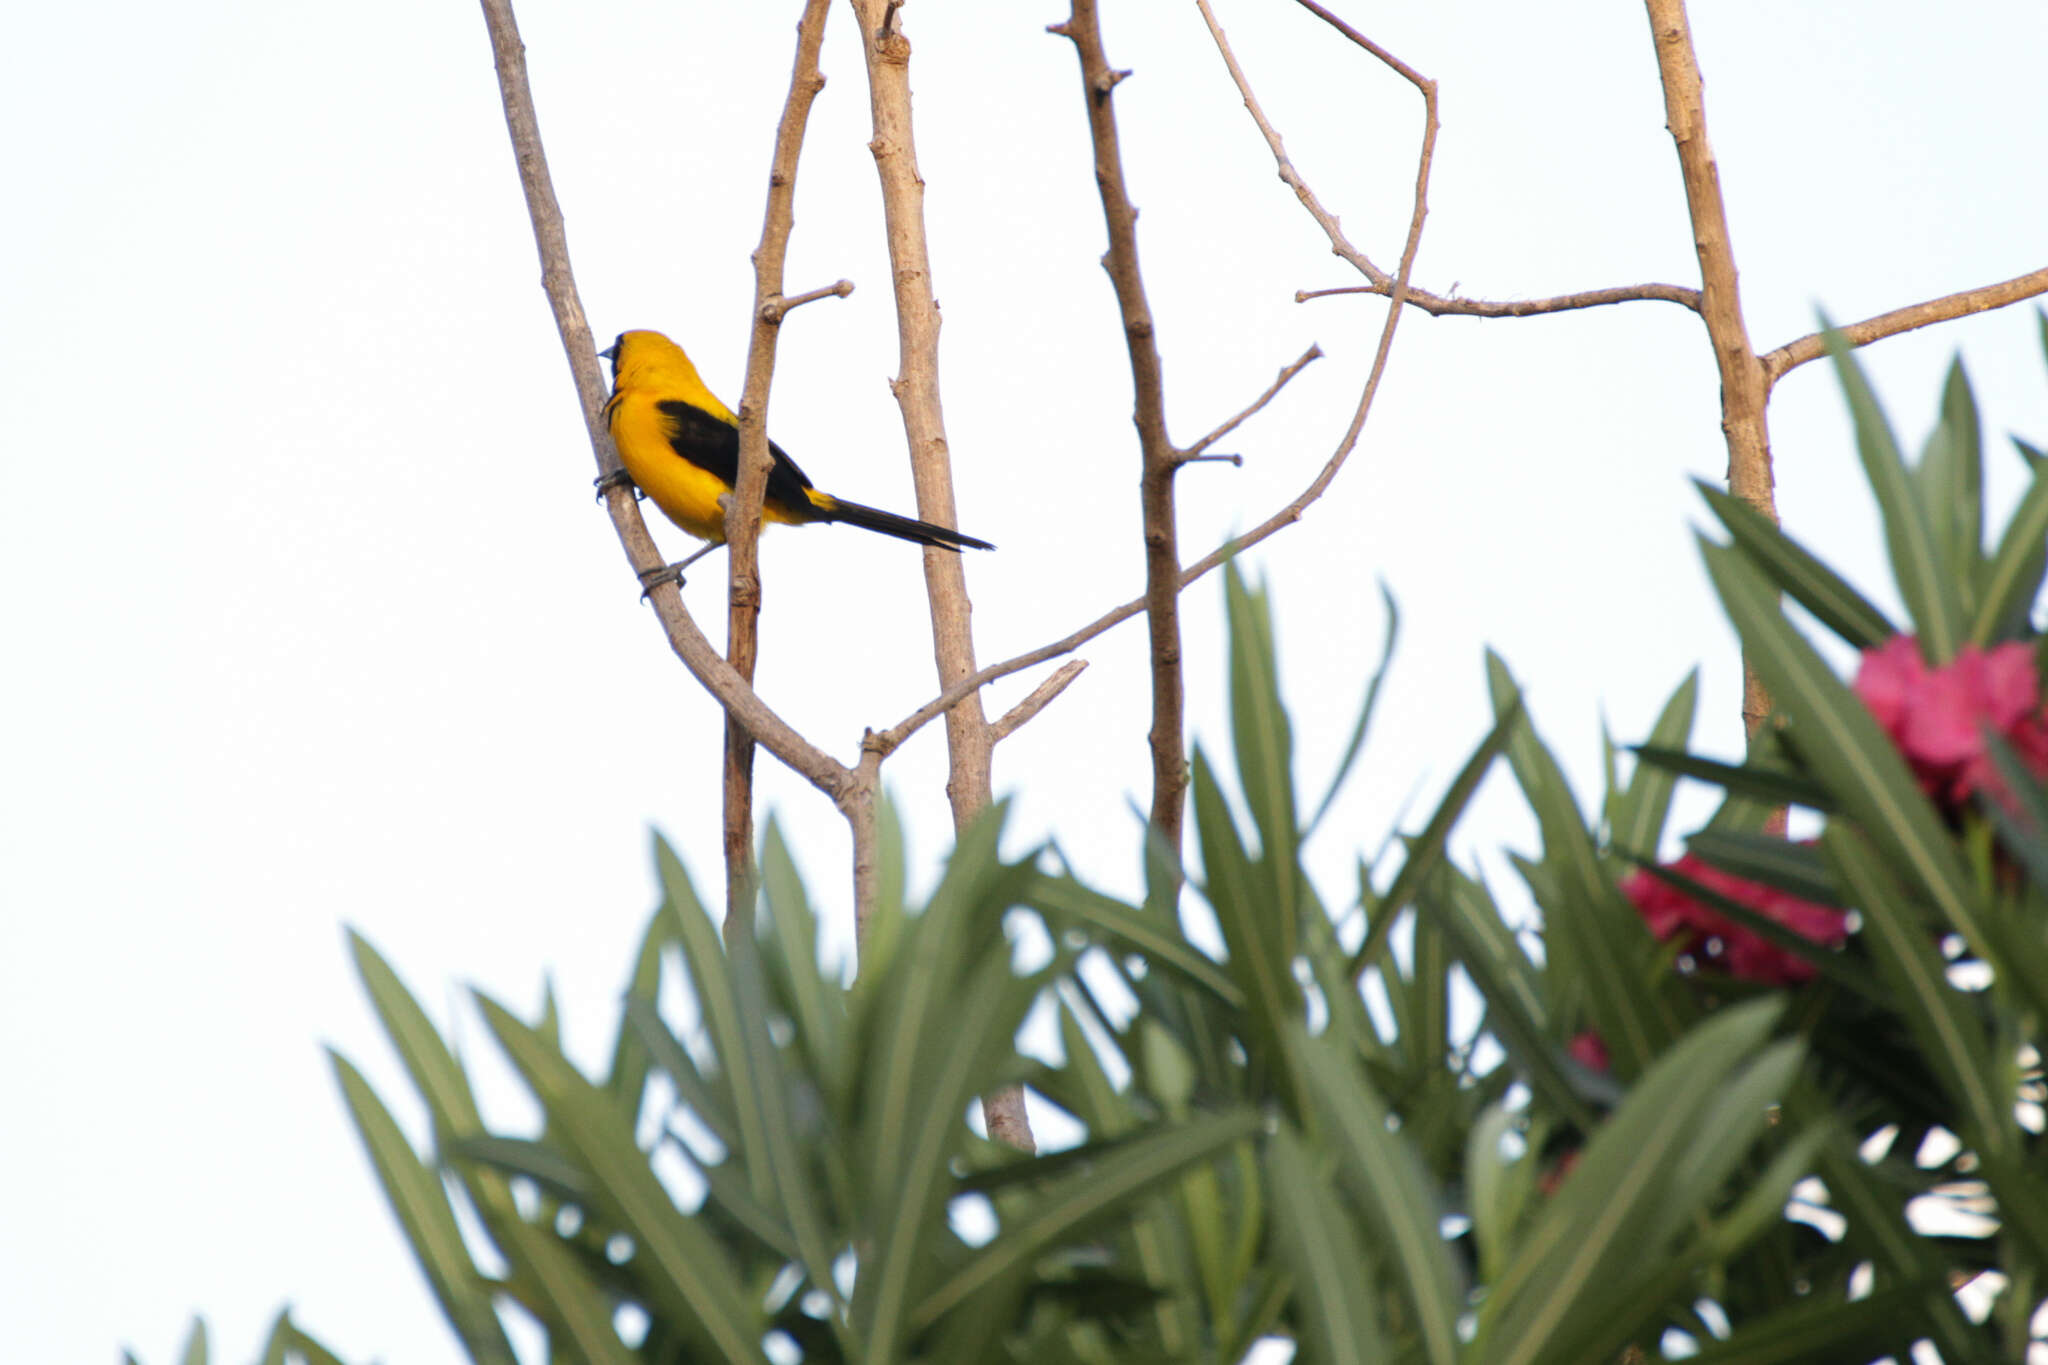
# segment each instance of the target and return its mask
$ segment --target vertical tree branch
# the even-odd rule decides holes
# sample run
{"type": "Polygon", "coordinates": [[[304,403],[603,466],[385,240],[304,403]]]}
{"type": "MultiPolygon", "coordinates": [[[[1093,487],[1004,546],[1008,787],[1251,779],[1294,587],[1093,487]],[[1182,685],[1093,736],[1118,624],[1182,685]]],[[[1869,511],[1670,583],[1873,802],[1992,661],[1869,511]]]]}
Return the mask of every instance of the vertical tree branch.
{"type": "MultiPolygon", "coordinates": [[[[552,186],[524,61],[524,50],[508,0],[481,0],[512,146],[542,265],[542,281],[575,381],[592,448],[601,474],[617,472],[620,463],[602,416],[605,389],[593,343],[571,272],[562,214],[552,186]]],[[[843,801],[856,775],[813,745],[775,714],[711,645],[685,609],[676,586],[668,584],[655,589],[651,601],[673,652],[729,715],[736,715],[760,743],[836,802],[843,801]]],[[[606,506],[633,574],[644,579],[664,565],[630,489],[613,485],[605,494],[606,506]]]]}
{"type": "MultiPolygon", "coordinates": [[[[1130,73],[1111,70],[1103,48],[1095,0],[1072,0],[1069,20],[1050,30],[1072,41],[1079,60],[1098,185],[1110,243],[1104,260],[1121,312],[1134,389],[1134,415],[1141,451],[1140,489],[1146,575],[1145,600],[1150,639],[1152,725],[1148,735],[1154,780],[1149,825],[1177,859],[1182,849],[1183,819],[1188,779],[1184,740],[1185,702],[1179,610],[1180,574],[1174,484],[1181,463],[1165,429],[1163,369],[1141,274],[1135,232],[1136,210],[1131,206],[1121,162],[1119,136],[1111,98],[1114,87],[1130,73]]],[[[1179,890],[1176,884],[1149,888],[1151,900],[1169,906],[1179,890]]]]}
{"type": "MultiPolygon", "coordinates": [[[[919,517],[949,527],[958,524],[938,381],[939,312],[934,298],[923,211],[923,183],[916,163],[909,79],[910,42],[900,30],[901,7],[892,0],[852,0],[869,82],[874,137],[869,144],[880,180],[899,331],[899,374],[892,385],[902,413],[909,448],[919,517]]],[[[963,556],[926,548],[924,562],[937,668],[942,689],[976,673],[963,556]]],[[[993,739],[978,692],[946,712],[950,767],[948,789],[956,830],[965,829],[992,800],[991,760],[993,739]]],[[[983,1108],[989,1136],[1025,1150],[1035,1150],[1020,1086],[985,1095],[983,1108]]]]}
{"type": "MultiPolygon", "coordinates": [[[[615,473],[621,467],[602,414],[607,391],[570,263],[563,215],[553,189],[524,60],[524,47],[508,0],[481,0],[513,150],[542,265],[542,284],[573,374],[592,446],[596,452],[601,476],[615,473]]],[[[642,526],[640,536],[651,552],[653,547],[642,526]]],[[[622,490],[614,495],[631,503],[631,494],[622,490]]]]}
{"type": "MultiPolygon", "coordinates": [[[[1667,123],[1678,155],[1701,272],[1701,315],[1710,336],[1720,376],[1724,435],[1729,453],[1729,491],[1777,524],[1778,520],[1766,417],[1769,384],[1764,366],[1751,347],[1741,306],[1737,274],[1715,159],[1708,138],[1701,77],[1683,0],[1646,0],[1667,112],[1667,123]]],[[[1769,694],[1745,652],[1743,718],[1746,732],[1753,740],[1772,710],[1769,694]]]]}
{"type": "MultiPolygon", "coordinates": [[[[824,84],[818,62],[830,0],[808,0],[801,18],[790,86],[777,132],[761,239],[753,256],[756,278],[754,314],[743,393],[738,410],[740,470],[726,517],[729,570],[727,659],[741,676],[752,683],[758,656],[758,619],[761,603],[758,552],[760,517],[771,460],[765,423],[781,320],[787,243],[792,230],[795,177],[810,107],[824,84]]],[[[723,775],[723,843],[726,866],[726,933],[750,929],[754,894],[752,782],[755,740],[731,714],[726,715],[723,775]]]]}

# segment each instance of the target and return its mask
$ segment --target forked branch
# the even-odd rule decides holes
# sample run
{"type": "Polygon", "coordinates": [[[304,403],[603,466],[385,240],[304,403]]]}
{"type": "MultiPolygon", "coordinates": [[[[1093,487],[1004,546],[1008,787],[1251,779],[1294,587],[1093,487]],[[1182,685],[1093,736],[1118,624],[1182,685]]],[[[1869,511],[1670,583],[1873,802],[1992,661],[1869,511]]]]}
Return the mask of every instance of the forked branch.
{"type": "MultiPolygon", "coordinates": [[[[600,476],[613,475],[621,466],[602,417],[605,392],[594,345],[571,271],[562,214],[552,187],[524,61],[524,50],[508,0],[481,0],[515,157],[542,264],[542,280],[574,378],[600,476]]],[[[766,748],[837,803],[851,786],[855,773],[807,741],[775,713],[707,640],[683,605],[678,587],[671,582],[655,587],[650,598],[672,649],[699,683],[766,748]]],[[[606,506],[635,576],[656,574],[665,564],[629,489],[612,483],[605,493],[606,506]]]]}
{"type": "MultiPolygon", "coordinates": [[[[1182,461],[1166,430],[1163,368],[1141,270],[1136,235],[1137,214],[1127,191],[1112,93],[1127,73],[1110,68],[1102,41],[1095,0],[1072,0],[1069,19],[1048,29],[1072,41],[1079,63],[1097,184],[1109,241],[1104,261],[1119,306],[1131,371],[1140,455],[1140,501],[1146,584],[1146,612],[1150,638],[1152,799],[1148,820],[1156,838],[1179,855],[1188,775],[1184,740],[1185,698],[1179,613],[1180,571],[1174,480],[1182,461]]],[[[1153,888],[1171,903],[1169,890],[1153,888]]]]}

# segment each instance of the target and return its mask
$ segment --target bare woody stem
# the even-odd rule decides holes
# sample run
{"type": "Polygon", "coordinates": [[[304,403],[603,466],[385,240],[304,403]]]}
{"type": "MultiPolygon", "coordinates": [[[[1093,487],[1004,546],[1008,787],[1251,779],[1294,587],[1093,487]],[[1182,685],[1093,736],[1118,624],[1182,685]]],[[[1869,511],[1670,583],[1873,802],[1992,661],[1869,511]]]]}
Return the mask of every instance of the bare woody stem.
{"type": "MultiPolygon", "coordinates": [[[[920,518],[950,527],[958,523],[939,388],[937,345],[941,321],[934,297],[923,212],[923,184],[916,161],[909,83],[910,42],[900,29],[901,9],[885,0],[852,0],[869,80],[874,137],[869,144],[881,185],[899,331],[899,372],[892,385],[904,421],[920,518]]],[[[942,685],[975,672],[963,556],[927,549],[924,556],[937,668],[942,685]]],[[[948,789],[957,828],[965,828],[991,800],[990,752],[986,719],[976,698],[946,712],[951,769],[948,789]]]]}
{"type": "MultiPolygon", "coordinates": [[[[1112,70],[1103,49],[1095,0],[1072,0],[1069,20],[1050,30],[1071,40],[1078,56],[1098,186],[1110,243],[1104,261],[1120,308],[1134,391],[1134,415],[1141,455],[1140,487],[1150,651],[1152,723],[1149,735],[1153,781],[1149,825],[1167,849],[1180,854],[1188,774],[1184,752],[1185,698],[1179,613],[1180,569],[1173,479],[1182,462],[1165,429],[1162,365],[1140,268],[1135,228],[1136,216],[1125,183],[1112,95],[1115,86],[1130,73],[1112,70]]],[[[1178,891],[1178,884],[1149,888],[1156,903],[1171,905],[1178,891]]]]}
{"type": "MultiPolygon", "coordinates": [[[[1917,328],[2009,305],[2048,292],[2048,267],[2005,281],[1913,304],[1846,326],[1840,330],[1851,347],[1858,347],[1917,328]]],[[[1825,343],[1819,333],[1811,333],[1772,351],[1761,357],[1767,383],[1774,385],[1785,373],[1825,354],[1825,343]]]]}
{"type": "MultiPolygon", "coordinates": [[[[1700,290],[1670,284],[1654,283],[1638,285],[1610,287],[1536,299],[1492,301],[1441,295],[1424,290],[1411,290],[1405,299],[1408,305],[1437,316],[1470,316],[1491,318],[1526,317],[1639,301],[1662,301],[1678,304],[1696,312],[1700,309],[1700,290]]],[[[1348,294],[1391,295],[1393,281],[1391,276],[1363,285],[1296,291],[1295,302],[1348,294]]]]}
{"type": "MultiPolygon", "coordinates": [[[[1777,524],[1766,414],[1769,383],[1749,340],[1740,299],[1737,273],[1715,159],[1708,139],[1701,78],[1683,0],[1645,0],[1667,109],[1667,126],[1674,140],[1686,193],[1702,281],[1700,314],[1710,336],[1721,383],[1723,428],[1730,458],[1727,476],[1731,493],[1777,524]]],[[[1743,716],[1746,733],[1753,739],[1769,717],[1772,700],[1751,662],[1745,654],[1743,716]]]]}
{"type": "MultiPolygon", "coordinates": [[[[923,183],[916,160],[909,75],[911,44],[901,30],[902,9],[892,0],[851,0],[869,84],[873,138],[869,145],[880,180],[899,334],[899,369],[894,388],[905,426],[919,517],[950,528],[958,522],[938,380],[939,311],[934,296],[923,208],[923,183]]],[[[924,562],[936,665],[942,688],[976,673],[963,556],[926,548],[924,562]]],[[[964,829],[991,803],[993,735],[977,694],[967,694],[945,714],[949,748],[949,794],[956,830],[964,829]]],[[[1027,1151],[1035,1150],[1021,1087],[1011,1086],[983,1096],[983,1110],[989,1137],[1027,1151]]],[[[865,905],[857,913],[857,928],[865,926],[865,905]]]]}
{"type": "MultiPolygon", "coordinates": [[[[542,264],[542,281],[570,364],[600,475],[615,472],[620,464],[601,415],[605,392],[593,343],[571,272],[562,214],[552,188],[516,24],[508,0],[480,0],[491,42],[511,140],[542,264]]],[[[772,711],[710,643],[685,610],[674,584],[656,587],[651,599],[670,645],[684,665],[717,701],[780,760],[838,803],[852,784],[856,774],[811,744],[772,711]]],[[[634,574],[652,574],[664,565],[630,489],[614,486],[605,493],[606,506],[634,574]]]]}
{"type": "MultiPolygon", "coordinates": [[[[1383,376],[1401,310],[1397,303],[1388,313],[1365,387],[1348,426],[1330,456],[1299,494],[1251,530],[1230,538],[1178,574],[1178,587],[1183,590],[1236,554],[1253,547],[1302,518],[1308,508],[1323,495],[1343,467],[1356,444],[1383,376]]],[[[1063,637],[983,669],[946,687],[940,694],[885,731],[870,734],[866,747],[886,754],[902,744],[915,731],[988,683],[1069,653],[1143,611],[1149,599],[1142,596],[1120,604],[1063,637]]],[[[1397,300],[1404,298],[1426,215],[1428,184],[1438,126],[1435,83],[1402,66],[1395,68],[1416,85],[1424,100],[1424,127],[1411,220],[1395,282],[1397,300]]],[[[1256,122],[1267,132],[1277,158],[1285,159],[1276,135],[1264,118],[1221,29],[1204,0],[1196,2],[1256,122]]],[[[1342,236],[1334,221],[1325,214],[1318,218],[1330,233],[1342,236]]],[[[1299,193],[1312,200],[1313,192],[1301,181],[1299,193]]]]}
{"type": "MultiPolygon", "coordinates": [[[[760,517],[771,460],[765,423],[781,319],[793,305],[783,297],[784,268],[793,219],[794,183],[810,107],[825,83],[818,64],[830,0],[808,0],[800,21],[790,86],[778,126],[760,242],[754,254],[756,291],[745,381],[739,410],[739,476],[726,513],[729,576],[727,657],[735,672],[752,684],[758,656],[758,620],[762,597],[758,566],[760,517]]],[[[750,930],[756,880],[753,863],[753,737],[730,712],[725,723],[723,778],[723,847],[726,869],[726,933],[750,930]]]]}
{"type": "Polygon", "coordinates": [[[1176,462],[1183,464],[1204,458],[1208,449],[1271,402],[1288,383],[1310,364],[1324,356],[1319,345],[1312,345],[1298,359],[1282,369],[1272,384],[1253,402],[1188,447],[1176,453],[1176,462]]]}

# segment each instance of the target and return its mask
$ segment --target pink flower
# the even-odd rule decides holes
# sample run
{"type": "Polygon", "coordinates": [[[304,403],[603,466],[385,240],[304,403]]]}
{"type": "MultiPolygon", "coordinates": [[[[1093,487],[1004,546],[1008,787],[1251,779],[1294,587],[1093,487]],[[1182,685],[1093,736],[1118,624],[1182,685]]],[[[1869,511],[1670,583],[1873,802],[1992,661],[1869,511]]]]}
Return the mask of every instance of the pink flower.
{"type": "MultiPolygon", "coordinates": [[[[1743,927],[1641,868],[1623,880],[1621,889],[1643,917],[1652,934],[1664,942],[1683,937],[1688,951],[1700,962],[1738,978],[1775,985],[1795,985],[1814,977],[1812,964],[1743,927]]],[[[1813,942],[1839,948],[1846,936],[1846,912],[1801,899],[1781,890],[1734,876],[1689,853],[1667,869],[1750,908],[1813,942]]]]}
{"type": "Polygon", "coordinates": [[[1596,1031],[1586,1030],[1575,1035],[1568,1044],[1568,1055],[1593,1071],[1606,1072],[1610,1069],[1610,1056],[1604,1041],[1596,1031]]]}
{"type": "Polygon", "coordinates": [[[1999,791],[1995,769],[1982,741],[1985,726],[2000,734],[2031,770],[2048,775],[2048,708],[2043,707],[2032,649],[2022,642],[2007,642],[1987,651],[1966,644],[1950,664],[1929,669],[1913,636],[1900,635],[1863,654],[1853,688],[1893,741],[1930,797],[1951,808],[1962,806],[1975,791],[1999,791]]]}

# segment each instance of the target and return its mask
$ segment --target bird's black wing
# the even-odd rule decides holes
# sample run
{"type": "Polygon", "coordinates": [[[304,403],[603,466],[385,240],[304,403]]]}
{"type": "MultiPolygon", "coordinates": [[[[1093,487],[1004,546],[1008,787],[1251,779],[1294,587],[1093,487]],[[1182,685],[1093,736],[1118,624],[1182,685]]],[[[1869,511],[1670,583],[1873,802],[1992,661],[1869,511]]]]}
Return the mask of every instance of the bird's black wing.
{"type": "MultiPolygon", "coordinates": [[[[716,476],[729,486],[736,485],[739,466],[738,428],[713,414],[681,400],[662,400],[656,406],[669,423],[671,446],[680,457],[716,476]]],[[[814,485],[782,448],[771,441],[769,447],[774,463],[769,473],[765,504],[810,518],[816,510],[806,491],[814,485]]]]}

